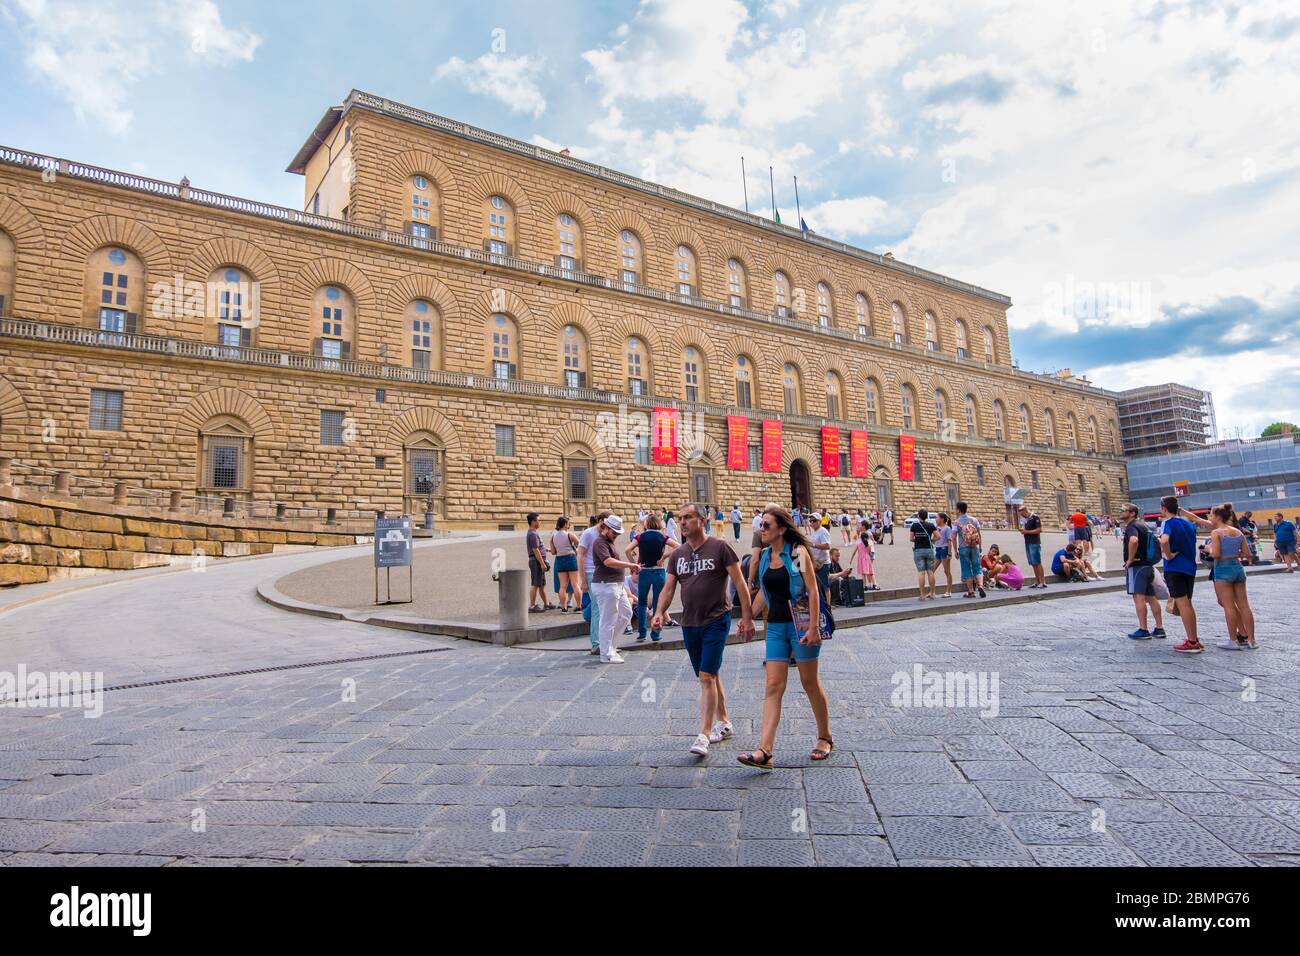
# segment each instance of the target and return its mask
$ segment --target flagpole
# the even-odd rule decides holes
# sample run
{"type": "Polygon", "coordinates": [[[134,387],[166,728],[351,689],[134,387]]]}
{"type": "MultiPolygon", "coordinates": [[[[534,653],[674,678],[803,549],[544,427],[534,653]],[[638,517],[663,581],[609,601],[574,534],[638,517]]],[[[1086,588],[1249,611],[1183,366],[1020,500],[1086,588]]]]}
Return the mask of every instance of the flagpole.
{"type": "Polygon", "coordinates": [[[747,192],[747,181],[745,171],[745,164],[743,155],[741,156],[742,176],[742,184],[744,191],[745,210],[748,214],[749,210],[747,192]]]}
{"type": "Polygon", "coordinates": [[[803,229],[803,223],[800,206],[797,182],[797,176],[793,176],[794,184],[794,188],[796,197],[797,221],[801,230],[803,229]]]}
{"type": "Polygon", "coordinates": [[[770,191],[772,202],[772,207],[773,219],[775,222],[776,216],[776,210],[774,196],[774,186],[773,171],[771,166],[769,166],[769,175],[770,191]]]}

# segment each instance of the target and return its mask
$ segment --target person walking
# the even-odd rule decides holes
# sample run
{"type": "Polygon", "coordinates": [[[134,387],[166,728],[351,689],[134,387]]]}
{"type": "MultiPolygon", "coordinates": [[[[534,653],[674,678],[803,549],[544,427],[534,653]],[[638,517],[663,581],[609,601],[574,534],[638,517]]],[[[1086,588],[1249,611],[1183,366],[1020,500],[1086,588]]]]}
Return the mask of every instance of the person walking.
{"type": "Polygon", "coordinates": [[[959,555],[962,578],[966,591],[963,597],[974,598],[977,590],[980,598],[987,598],[987,593],[984,586],[981,562],[982,533],[980,522],[968,513],[968,504],[959,500],[956,505],[958,516],[954,522],[959,548],[959,555]]]}
{"type": "Polygon", "coordinates": [[[935,528],[928,520],[929,514],[926,509],[919,509],[916,514],[916,520],[911,523],[909,531],[912,544],[914,564],[918,575],[918,585],[920,593],[918,601],[923,602],[928,598],[935,599],[935,554],[933,540],[935,528]]]}
{"type": "Polygon", "coordinates": [[[845,509],[841,508],[838,520],[843,544],[850,544],[853,539],[851,529],[851,519],[849,514],[845,509]]]}
{"type": "Polygon", "coordinates": [[[1136,504],[1127,503],[1121,512],[1125,524],[1123,535],[1127,593],[1132,597],[1137,617],[1138,628],[1126,636],[1134,640],[1164,639],[1167,635],[1163,627],[1162,608],[1155,590],[1155,560],[1159,552],[1158,544],[1140,517],[1140,512],[1136,504]],[[1154,617],[1154,630],[1148,631],[1148,610],[1154,617]]]}
{"type": "Polygon", "coordinates": [[[937,566],[942,569],[946,580],[946,590],[942,598],[951,598],[953,581],[951,571],[952,550],[955,546],[956,531],[948,514],[940,512],[937,516],[936,523],[935,556],[937,566]]]}
{"type": "Polygon", "coordinates": [[[1092,541],[1091,526],[1087,514],[1081,510],[1070,515],[1070,521],[1073,528],[1073,539],[1079,546],[1080,552],[1086,556],[1092,551],[1092,541]]]}
{"type": "Polygon", "coordinates": [[[741,526],[744,519],[743,514],[740,509],[739,503],[735,502],[729,516],[730,521],[733,527],[733,534],[735,542],[739,542],[741,538],[741,526]]]}
{"type": "Polygon", "coordinates": [[[1024,504],[1019,507],[1019,513],[1022,519],[1020,528],[1025,544],[1027,561],[1034,573],[1035,583],[1029,586],[1029,589],[1043,589],[1047,587],[1042,559],[1041,542],[1041,519],[1024,504]]]}
{"type": "Polygon", "coordinates": [[[829,565],[831,545],[831,541],[829,529],[823,522],[823,516],[818,512],[812,512],[811,519],[813,529],[810,538],[811,551],[813,557],[815,574],[824,600],[829,604],[830,600],[829,579],[829,565]]]}
{"type": "Polygon", "coordinates": [[[667,565],[666,582],[656,604],[651,627],[657,632],[680,584],[682,598],[681,619],[683,642],[700,685],[700,729],[689,752],[700,757],[708,756],[709,745],[732,737],[734,732],[726,707],[725,693],[720,677],[723,655],[731,625],[731,604],[728,583],[733,586],[740,605],[741,617],[737,629],[743,640],[748,641],[755,635],[750,596],[734,549],[719,536],[707,538],[703,531],[703,518],[698,505],[689,503],[679,508],[679,519],[686,539],[672,553],[667,565]]]}
{"type": "Polygon", "coordinates": [[[893,513],[891,508],[886,508],[882,520],[882,538],[885,533],[889,536],[891,547],[894,543],[893,513]]]}
{"type": "Polygon", "coordinates": [[[632,613],[631,603],[625,583],[625,571],[640,573],[639,565],[620,559],[613,545],[624,530],[620,516],[611,514],[602,520],[592,547],[594,570],[591,587],[593,604],[599,608],[599,650],[602,663],[624,663],[615,643],[630,621],[632,613]]]}
{"type": "Polygon", "coordinates": [[[1197,618],[1192,602],[1195,581],[1197,546],[1195,525],[1179,516],[1178,497],[1170,495],[1161,498],[1161,513],[1163,521],[1160,536],[1161,549],[1164,559],[1164,574],[1170,595],[1186,633],[1186,639],[1172,649],[1181,653],[1201,653],[1205,650],[1197,635],[1197,618]]]}
{"type": "Polygon", "coordinates": [[[537,512],[529,512],[526,517],[528,526],[526,542],[530,575],[529,611],[541,613],[555,606],[548,605],[546,597],[546,573],[551,568],[544,554],[542,538],[539,533],[540,517],[537,512]]]}
{"type": "MultiPolygon", "coordinates": [[[[679,546],[679,542],[668,538],[663,531],[657,514],[647,517],[647,527],[627,549],[626,556],[629,561],[634,561],[642,568],[637,576],[637,642],[646,641],[647,619],[654,616],[666,578],[664,560],[667,554],[679,546]]],[[[661,627],[652,627],[650,635],[652,642],[660,642],[661,627]]]]}
{"type": "Polygon", "coordinates": [[[601,522],[611,514],[608,510],[589,517],[589,527],[580,535],[578,551],[579,581],[581,590],[580,607],[585,607],[589,621],[590,655],[599,654],[599,608],[592,595],[591,586],[595,569],[593,549],[595,541],[599,536],[601,522]]]}
{"type": "Polygon", "coordinates": [[[1278,512],[1273,516],[1275,557],[1281,560],[1287,569],[1287,573],[1294,573],[1300,562],[1297,558],[1297,535],[1295,523],[1285,518],[1282,513],[1278,512]]]}
{"type": "Polygon", "coordinates": [[[820,603],[816,598],[818,587],[809,543],[786,510],[771,504],[764,512],[761,530],[763,546],[759,561],[760,590],[754,600],[753,615],[766,615],[764,664],[766,675],[759,747],[737,757],[743,765],[766,770],[773,769],[773,753],[791,661],[797,666],[800,678],[816,722],[818,736],[809,757],[816,762],[828,759],[835,747],[830,731],[829,702],[817,672],[822,641],[820,603]]]}
{"type": "Polygon", "coordinates": [[[557,591],[559,597],[561,613],[580,610],[581,588],[578,579],[577,549],[578,539],[571,529],[570,519],[566,516],[561,516],[557,519],[555,530],[552,534],[549,549],[555,557],[555,573],[558,580],[557,591]]]}
{"type": "Polygon", "coordinates": [[[1259,528],[1254,520],[1252,511],[1247,511],[1242,513],[1237,521],[1237,527],[1245,536],[1251,563],[1258,563],[1257,537],[1259,528]]]}

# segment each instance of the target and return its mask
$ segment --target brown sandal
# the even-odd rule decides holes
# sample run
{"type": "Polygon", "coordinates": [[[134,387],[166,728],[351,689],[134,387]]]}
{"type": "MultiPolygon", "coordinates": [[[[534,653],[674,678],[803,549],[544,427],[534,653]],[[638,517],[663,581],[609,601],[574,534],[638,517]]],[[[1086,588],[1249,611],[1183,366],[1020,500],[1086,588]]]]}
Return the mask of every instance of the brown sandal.
{"type": "Polygon", "coordinates": [[[835,746],[833,740],[829,737],[818,737],[817,742],[824,740],[830,745],[830,750],[824,750],[819,747],[814,748],[810,754],[810,758],[814,761],[819,761],[826,760],[834,751],[835,746]]]}
{"type": "Polygon", "coordinates": [[[759,769],[769,770],[773,769],[773,755],[760,748],[749,752],[738,755],[737,759],[741,764],[759,769]],[[760,760],[756,759],[757,754],[762,754],[764,759],[760,760]]]}

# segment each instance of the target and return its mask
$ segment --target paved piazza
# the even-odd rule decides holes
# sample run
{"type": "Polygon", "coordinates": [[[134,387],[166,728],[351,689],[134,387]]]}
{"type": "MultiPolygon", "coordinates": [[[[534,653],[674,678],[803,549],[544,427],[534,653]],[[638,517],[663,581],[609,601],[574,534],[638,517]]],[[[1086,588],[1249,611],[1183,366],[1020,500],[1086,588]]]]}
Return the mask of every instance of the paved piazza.
{"type": "Polygon", "coordinates": [[[97,720],[70,710],[0,709],[0,865],[425,863],[456,864],[1276,865],[1300,863],[1300,693],[1297,689],[1296,575],[1251,577],[1261,650],[1249,653],[1216,650],[1223,624],[1211,590],[1199,581],[1196,602],[1209,652],[1189,658],[1171,653],[1167,642],[1130,642],[1131,603],[1119,594],[1085,596],[840,632],[822,656],[838,750],[827,764],[809,765],[815,727],[797,680],[788,691],[775,773],[743,769],[734,754],[755,744],[762,686],[760,645],[727,648],[724,676],[737,736],[700,763],[686,753],[696,726],[697,687],[684,653],[632,653],[622,666],[601,666],[586,654],[488,646],[286,614],[256,600],[255,583],[321,559],[315,555],[287,555],[112,582],[0,612],[0,670],[100,669],[111,689],[97,720]],[[892,676],[919,666],[928,672],[970,672],[998,679],[997,716],[984,718],[974,707],[894,707],[892,676]],[[244,671],[172,684],[151,682],[244,671]]]}

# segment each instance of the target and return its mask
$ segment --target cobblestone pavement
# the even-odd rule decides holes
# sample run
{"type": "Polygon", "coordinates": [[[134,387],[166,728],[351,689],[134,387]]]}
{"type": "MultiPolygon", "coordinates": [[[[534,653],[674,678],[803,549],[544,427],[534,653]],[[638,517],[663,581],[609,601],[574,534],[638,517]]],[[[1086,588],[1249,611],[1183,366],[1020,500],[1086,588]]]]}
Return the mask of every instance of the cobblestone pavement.
{"type": "MultiPolygon", "coordinates": [[[[622,665],[599,665],[590,657],[425,638],[279,613],[251,596],[251,582],[279,571],[249,563],[159,582],[134,582],[55,599],[0,617],[0,669],[100,665],[111,684],[387,653],[434,652],[110,691],[98,720],[70,710],[0,709],[0,865],[294,865],[364,863],[691,865],[1271,865],[1300,863],[1300,722],[1296,575],[1251,579],[1261,650],[1180,656],[1164,641],[1130,642],[1131,603],[1120,594],[1088,596],[844,631],[823,652],[837,751],[825,765],[808,762],[815,725],[796,679],[788,692],[775,773],[741,768],[734,754],[754,745],[762,690],[761,646],[729,647],[723,673],[737,736],[701,762],[686,753],[696,727],[696,684],[684,654],[637,654],[622,665]],[[927,672],[972,672],[998,678],[997,716],[983,717],[976,707],[895,707],[892,676],[919,666],[927,672]]],[[[1196,596],[1205,641],[1216,644],[1224,622],[1203,581],[1196,596]]]]}

